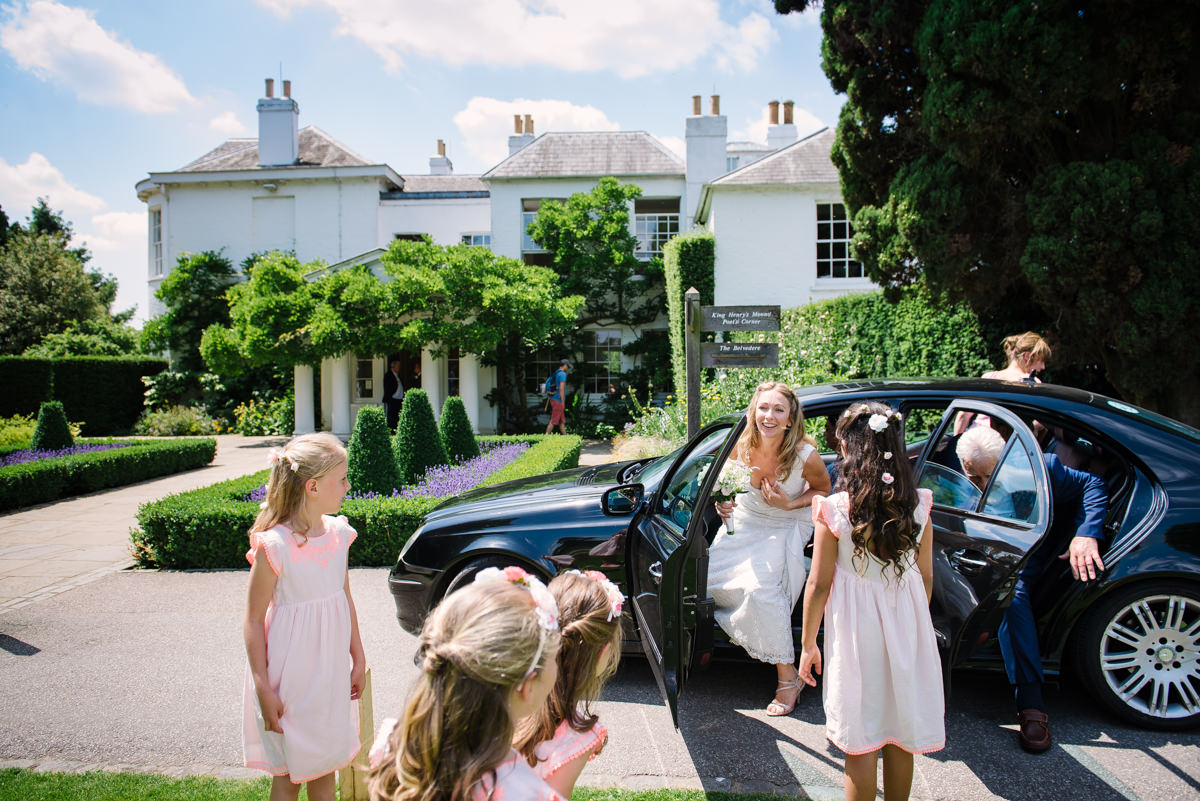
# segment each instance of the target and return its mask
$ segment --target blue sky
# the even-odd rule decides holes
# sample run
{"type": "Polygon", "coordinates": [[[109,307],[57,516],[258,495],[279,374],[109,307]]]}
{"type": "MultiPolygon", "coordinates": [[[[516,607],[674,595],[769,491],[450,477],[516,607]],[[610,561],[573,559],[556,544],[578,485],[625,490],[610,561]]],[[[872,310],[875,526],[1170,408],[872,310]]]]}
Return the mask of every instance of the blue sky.
{"type": "Polygon", "coordinates": [[[765,141],[769,100],[794,100],[800,135],[835,123],[843,98],[834,94],[820,68],[820,30],[815,14],[778,16],[768,0],[210,0],[195,2],[24,0],[0,5],[0,204],[11,219],[23,221],[39,196],[73,223],[77,237],[93,251],[92,266],[119,278],[118,307],[138,306],[141,320],[147,307],[144,207],[133,188],[149,172],[177,169],[231,137],[258,135],[255,107],[267,77],[290,79],[302,126],[314,124],[373,162],[386,163],[402,174],[425,174],[441,138],[458,174],[478,174],[505,156],[514,113],[533,115],[536,133],[573,130],[645,130],[680,150],[692,95],[719,95],[732,140],[765,141]]]}

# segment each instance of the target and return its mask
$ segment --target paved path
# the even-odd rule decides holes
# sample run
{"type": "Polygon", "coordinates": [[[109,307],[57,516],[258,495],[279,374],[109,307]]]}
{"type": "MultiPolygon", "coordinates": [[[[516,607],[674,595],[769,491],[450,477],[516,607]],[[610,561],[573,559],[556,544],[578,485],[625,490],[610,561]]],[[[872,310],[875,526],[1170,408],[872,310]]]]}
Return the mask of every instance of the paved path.
{"type": "MultiPolygon", "coordinates": [[[[135,566],[130,550],[129,529],[137,524],[135,517],[139,504],[254,472],[266,466],[267,450],[285,442],[287,437],[247,437],[239,435],[217,435],[217,452],[213,462],[202,468],[135,484],[7,513],[0,514],[0,614],[61,593],[111,573],[135,566]]],[[[596,464],[609,460],[607,443],[587,441],[579,464],[596,464]]]]}

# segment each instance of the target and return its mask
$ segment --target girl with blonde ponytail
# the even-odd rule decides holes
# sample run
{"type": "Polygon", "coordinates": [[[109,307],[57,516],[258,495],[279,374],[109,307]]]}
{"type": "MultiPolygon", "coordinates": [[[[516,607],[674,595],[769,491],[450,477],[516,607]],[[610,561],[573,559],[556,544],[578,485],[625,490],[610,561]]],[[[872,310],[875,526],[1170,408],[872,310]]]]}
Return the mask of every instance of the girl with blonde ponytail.
{"type": "Polygon", "coordinates": [[[515,721],[539,710],[556,679],[559,638],[556,602],[541,581],[516,567],[481,570],[474,582],[447,596],[431,613],[424,627],[415,659],[421,673],[410,693],[401,721],[385,720],[370,754],[369,792],[373,801],[482,801],[499,798],[550,801],[566,801],[540,779],[512,746],[515,721]]]}

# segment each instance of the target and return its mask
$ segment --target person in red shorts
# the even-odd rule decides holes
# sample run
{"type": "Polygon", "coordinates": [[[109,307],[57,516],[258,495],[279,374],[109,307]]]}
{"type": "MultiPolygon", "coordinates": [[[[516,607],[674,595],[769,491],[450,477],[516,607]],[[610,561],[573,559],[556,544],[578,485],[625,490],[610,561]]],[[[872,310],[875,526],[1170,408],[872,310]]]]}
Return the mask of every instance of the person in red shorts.
{"type": "Polygon", "coordinates": [[[565,416],[564,412],[565,406],[565,388],[567,373],[571,367],[567,359],[562,359],[559,368],[555,374],[554,390],[550,396],[551,414],[545,433],[549,434],[557,425],[561,434],[566,434],[565,416]]]}

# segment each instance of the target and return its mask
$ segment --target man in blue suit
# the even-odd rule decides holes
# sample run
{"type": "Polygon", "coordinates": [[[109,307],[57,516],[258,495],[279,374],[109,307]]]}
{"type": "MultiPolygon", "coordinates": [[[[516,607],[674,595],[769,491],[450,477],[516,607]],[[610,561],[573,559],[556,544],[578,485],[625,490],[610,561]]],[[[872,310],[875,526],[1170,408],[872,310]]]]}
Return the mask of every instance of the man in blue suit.
{"type": "MultiPolygon", "coordinates": [[[[1018,574],[1011,603],[1006,611],[997,633],[1009,682],[1014,685],[1019,727],[1018,738],[1021,748],[1033,753],[1045,752],[1051,746],[1051,738],[1042,691],[1044,680],[1031,595],[1033,588],[1055,559],[1068,560],[1074,579],[1082,581],[1094,580],[1104,569],[1100,548],[1108,500],[1104,482],[1096,475],[1067,467],[1053,454],[1042,454],[1049,477],[1053,512],[1049,532],[1035,548],[1018,574]]],[[[966,475],[982,491],[996,466],[1004,446],[1004,438],[989,426],[975,426],[963,433],[955,448],[966,475]]]]}

